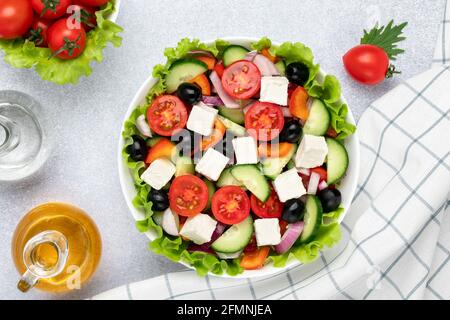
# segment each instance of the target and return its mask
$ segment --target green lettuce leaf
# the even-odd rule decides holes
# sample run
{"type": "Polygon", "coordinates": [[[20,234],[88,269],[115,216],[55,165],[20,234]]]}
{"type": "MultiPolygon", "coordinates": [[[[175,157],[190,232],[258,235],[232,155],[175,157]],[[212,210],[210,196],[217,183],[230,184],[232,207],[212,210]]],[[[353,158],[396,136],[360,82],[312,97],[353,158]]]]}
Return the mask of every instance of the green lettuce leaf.
{"type": "Polygon", "coordinates": [[[112,0],[96,13],[98,26],[87,34],[86,47],[82,54],[78,58],[71,60],[64,60],[56,58],[48,59],[51,55],[50,49],[37,47],[33,42],[24,39],[6,40],[0,40],[0,48],[5,52],[4,59],[7,63],[16,68],[34,68],[42,79],[62,85],[70,83],[76,84],[81,76],[88,76],[92,73],[91,62],[94,61],[101,62],[103,59],[103,50],[109,42],[118,48],[121,44],[121,37],[117,35],[124,30],[121,27],[105,18],[114,11],[114,3],[112,0]]]}
{"type": "Polygon", "coordinates": [[[330,75],[326,75],[324,80],[322,84],[319,84],[316,80],[308,91],[308,94],[313,97],[318,98],[325,102],[329,104],[334,103],[340,100],[341,94],[341,89],[340,84],[338,80],[335,76],[330,75]]]}
{"type": "Polygon", "coordinates": [[[262,37],[259,41],[252,43],[251,46],[252,49],[257,51],[260,52],[264,49],[269,49],[269,53],[275,56],[277,47],[273,45],[272,44],[271,40],[266,37],[262,37]]]}

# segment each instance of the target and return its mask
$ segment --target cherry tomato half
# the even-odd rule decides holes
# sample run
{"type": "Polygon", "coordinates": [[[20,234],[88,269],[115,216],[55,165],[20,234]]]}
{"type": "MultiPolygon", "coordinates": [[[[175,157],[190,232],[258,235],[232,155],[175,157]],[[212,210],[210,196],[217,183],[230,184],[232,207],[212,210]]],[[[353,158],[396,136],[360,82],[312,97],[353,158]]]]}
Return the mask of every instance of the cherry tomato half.
{"type": "Polygon", "coordinates": [[[85,48],[86,44],[86,32],[82,27],[78,28],[74,28],[66,19],[61,19],[52,24],[47,33],[48,37],[48,45],[54,56],[66,60],[73,59],[81,55],[85,48]]]}
{"type": "Polygon", "coordinates": [[[225,186],[216,191],[212,198],[212,206],[211,204],[212,211],[216,219],[221,222],[229,225],[236,224],[242,221],[249,216],[250,212],[250,201],[245,191],[241,188],[237,186],[225,186]]]}
{"type": "Polygon", "coordinates": [[[33,20],[33,11],[31,5],[28,0],[2,0],[0,3],[0,39],[13,39],[21,36],[27,32],[31,25],[33,20]]]}
{"type": "Polygon", "coordinates": [[[240,266],[245,269],[248,270],[253,270],[262,268],[266,259],[268,256],[270,251],[270,247],[266,246],[265,247],[261,247],[254,251],[244,253],[242,260],[241,258],[240,266]]]}
{"type": "Polygon", "coordinates": [[[264,203],[260,201],[257,197],[252,194],[251,197],[251,208],[254,214],[261,218],[277,218],[281,217],[283,209],[283,203],[281,203],[276,192],[272,188],[271,194],[268,200],[264,203]]]}
{"type": "Polygon", "coordinates": [[[170,136],[185,127],[188,116],[187,110],[183,102],[177,97],[173,95],[163,95],[156,98],[148,109],[147,112],[147,118],[150,126],[153,131],[162,136],[170,136]]]}
{"type": "Polygon", "coordinates": [[[189,217],[194,216],[204,210],[207,204],[209,196],[207,185],[199,177],[189,174],[175,177],[169,189],[169,201],[171,210],[179,215],[189,217]]]}
{"type": "Polygon", "coordinates": [[[284,124],[284,117],[280,106],[272,103],[264,102],[255,102],[247,111],[245,114],[245,127],[249,133],[251,135],[258,140],[263,141],[268,141],[272,140],[278,136],[283,128],[284,124]]]}
{"type": "Polygon", "coordinates": [[[32,7],[38,15],[43,18],[48,19],[56,19],[66,14],[68,7],[72,4],[72,0],[59,0],[58,2],[53,0],[31,0],[32,7]]]}
{"type": "Polygon", "coordinates": [[[366,45],[359,45],[349,50],[343,57],[344,66],[351,77],[355,80],[363,84],[374,85],[383,81],[386,77],[389,67],[389,57],[383,49],[377,46],[365,44],[366,45]]]}
{"type": "Polygon", "coordinates": [[[261,74],[257,66],[253,63],[249,61],[244,60],[240,60],[235,62],[226,68],[223,73],[222,78],[222,84],[225,91],[231,96],[237,99],[248,99],[252,97],[259,92],[261,83],[261,74]]]}

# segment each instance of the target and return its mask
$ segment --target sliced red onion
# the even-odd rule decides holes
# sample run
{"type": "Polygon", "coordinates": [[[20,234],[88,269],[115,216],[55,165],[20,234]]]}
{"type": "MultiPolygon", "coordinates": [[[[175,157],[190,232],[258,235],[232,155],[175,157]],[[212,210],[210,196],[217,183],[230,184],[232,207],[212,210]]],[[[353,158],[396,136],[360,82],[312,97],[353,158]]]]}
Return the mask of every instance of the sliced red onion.
{"type": "Polygon", "coordinates": [[[283,111],[283,116],[286,117],[292,117],[292,115],[289,109],[290,108],[285,107],[281,107],[282,113],[283,111]]]}
{"type": "Polygon", "coordinates": [[[190,244],[187,249],[189,253],[198,252],[202,252],[215,255],[215,251],[213,250],[208,246],[204,244],[202,245],[190,244]]]}
{"type": "Polygon", "coordinates": [[[263,55],[259,54],[253,59],[253,63],[257,66],[260,71],[262,76],[279,76],[280,74],[278,70],[274,64],[266,57],[263,55]]]}
{"type": "Polygon", "coordinates": [[[202,100],[206,105],[213,106],[219,106],[223,105],[223,101],[221,100],[219,96],[204,96],[203,95],[202,100]]]}
{"type": "Polygon", "coordinates": [[[240,108],[240,104],[227,94],[223,88],[221,80],[215,71],[214,71],[210,73],[210,78],[213,85],[216,90],[218,95],[223,102],[224,105],[229,108],[240,108]]]}
{"type": "Polygon", "coordinates": [[[252,51],[250,52],[245,56],[244,60],[251,61],[252,63],[255,57],[258,53],[256,51],[252,51]]]}
{"type": "Polygon", "coordinates": [[[150,128],[147,121],[146,120],[145,115],[140,115],[136,120],[136,127],[141,134],[147,137],[152,137],[151,129],[150,128]]]}
{"type": "Polygon", "coordinates": [[[202,50],[192,50],[194,51],[190,51],[189,54],[194,55],[204,55],[212,57],[214,57],[214,56],[211,52],[202,50]]]}
{"type": "Polygon", "coordinates": [[[317,191],[320,179],[320,175],[319,174],[315,172],[311,172],[310,178],[309,180],[307,193],[310,194],[315,195],[317,191]]]}
{"type": "Polygon", "coordinates": [[[210,245],[221,236],[226,229],[227,227],[228,226],[220,222],[217,222],[216,228],[213,233],[211,237],[211,240],[207,243],[208,247],[210,245]]]}
{"type": "Polygon", "coordinates": [[[324,180],[320,182],[318,188],[320,191],[325,189],[329,186],[328,185],[325,180],[324,180]]]}
{"type": "Polygon", "coordinates": [[[306,168],[298,168],[297,171],[302,174],[306,176],[310,176],[311,172],[310,173],[310,169],[306,168]]]}
{"type": "Polygon", "coordinates": [[[179,217],[177,213],[172,212],[170,208],[169,208],[164,211],[162,219],[162,227],[164,231],[170,235],[177,236],[179,235],[179,217]]]}
{"type": "Polygon", "coordinates": [[[275,247],[276,252],[280,254],[282,254],[286,252],[291,248],[302,232],[304,227],[304,223],[305,222],[302,221],[291,224],[289,224],[285,232],[281,238],[281,242],[277,245],[275,247]]]}

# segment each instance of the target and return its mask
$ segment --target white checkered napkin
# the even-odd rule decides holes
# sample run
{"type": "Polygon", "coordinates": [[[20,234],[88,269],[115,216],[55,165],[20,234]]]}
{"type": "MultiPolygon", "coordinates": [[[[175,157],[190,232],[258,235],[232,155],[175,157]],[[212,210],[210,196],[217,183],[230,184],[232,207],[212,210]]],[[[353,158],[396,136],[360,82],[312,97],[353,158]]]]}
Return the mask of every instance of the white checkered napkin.
{"type": "Polygon", "coordinates": [[[407,81],[370,105],[358,124],[358,131],[361,142],[361,165],[358,189],[349,212],[342,224],[343,240],[334,248],[325,252],[316,262],[302,266],[297,266],[274,276],[255,279],[234,279],[211,277],[200,278],[193,271],[187,270],[123,286],[98,295],[92,299],[328,299],[450,299],[450,213],[449,202],[450,180],[450,126],[449,122],[450,96],[450,52],[450,26],[450,1],[448,1],[440,45],[436,48],[435,62],[441,65],[407,81]],[[443,62],[449,65],[442,67],[443,62]]]}
{"type": "Polygon", "coordinates": [[[444,17],[441,25],[436,47],[434,56],[433,61],[433,66],[440,66],[443,64],[450,64],[450,1],[447,0],[445,10],[444,17]]]}

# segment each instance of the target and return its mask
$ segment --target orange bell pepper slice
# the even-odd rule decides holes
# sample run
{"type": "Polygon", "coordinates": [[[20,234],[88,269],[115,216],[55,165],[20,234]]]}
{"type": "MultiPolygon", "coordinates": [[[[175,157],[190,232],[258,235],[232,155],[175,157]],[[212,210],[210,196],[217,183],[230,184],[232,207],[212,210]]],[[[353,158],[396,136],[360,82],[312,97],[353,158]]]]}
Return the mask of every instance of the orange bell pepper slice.
{"type": "Polygon", "coordinates": [[[216,59],[213,57],[205,55],[201,55],[197,56],[194,56],[194,59],[201,61],[207,65],[208,69],[209,70],[213,70],[216,63],[216,59]]]}
{"type": "Polygon", "coordinates": [[[245,269],[247,270],[251,270],[260,269],[263,265],[265,261],[268,256],[270,249],[269,247],[261,247],[256,250],[251,252],[248,252],[244,253],[242,260],[241,258],[240,266],[245,269]]]}
{"type": "Polygon", "coordinates": [[[308,102],[307,104],[308,100],[309,97],[306,91],[303,87],[299,86],[293,91],[293,92],[289,100],[289,110],[292,115],[304,121],[306,121],[309,115],[308,102]]]}
{"type": "Polygon", "coordinates": [[[258,152],[259,156],[263,158],[278,157],[283,157],[287,155],[292,149],[294,146],[293,144],[285,142],[280,142],[282,143],[275,144],[261,143],[258,147],[258,152]]]}
{"type": "Polygon", "coordinates": [[[202,94],[203,95],[210,96],[211,94],[211,86],[208,78],[205,74],[201,74],[196,77],[192,79],[189,81],[187,82],[192,83],[197,85],[201,88],[202,94]]]}
{"type": "Polygon", "coordinates": [[[263,50],[262,48],[261,54],[267,58],[273,63],[274,63],[278,62],[278,58],[275,56],[274,56],[270,53],[268,48],[264,48],[263,50]]]}
{"type": "Polygon", "coordinates": [[[159,158],[166,158],[170,160],[171,160],[174,155],[176,151],[176,147],[174,143],[173,143],[169,140],[165,138],[161,138],[149,151],[146,158],[145,163],[149,165],[150,164],[155,160],[159,158]]]}
{"type": "Polygon", "coordinates": [[[200,150],[202,151],[206,150],[211,147],[212,147],[221,141],[225,133],[226,129],[224,125],[220,120],[216,119],[214,123],[213,133],[209,136],[202,139],[200,143],[200,150]]]}

